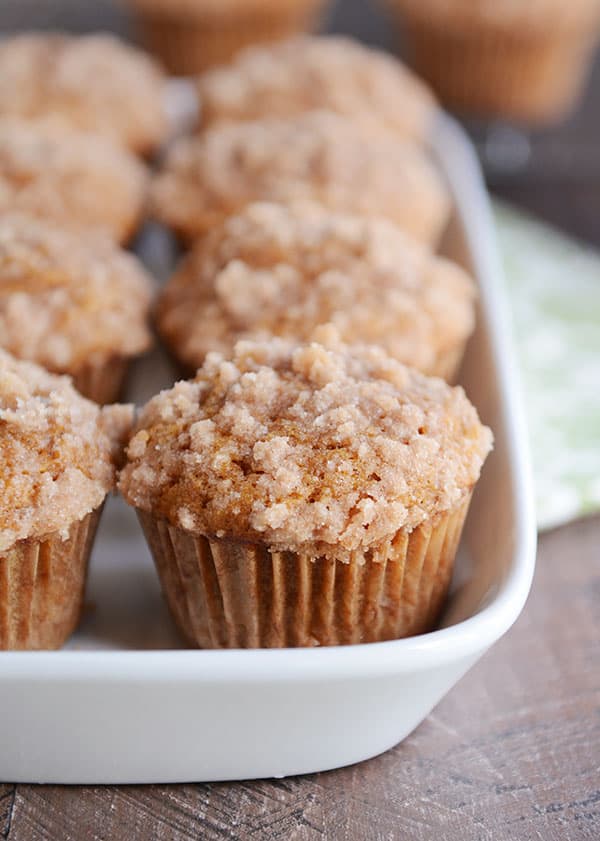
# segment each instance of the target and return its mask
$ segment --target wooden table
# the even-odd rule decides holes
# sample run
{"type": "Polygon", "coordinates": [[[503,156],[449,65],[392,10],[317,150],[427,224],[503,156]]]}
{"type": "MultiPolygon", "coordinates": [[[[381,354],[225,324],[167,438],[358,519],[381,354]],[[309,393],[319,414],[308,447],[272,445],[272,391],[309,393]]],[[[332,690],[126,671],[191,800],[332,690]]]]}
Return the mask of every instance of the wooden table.
{"type": "MultiPolygon", "coordinates": [[[[540,540],[537,572],[531,599],[514,629],[478,664],[405,742],[377,759],[347,769],[286,780],[230,784],[134,787],[0,786],[0,836],[11,841],[161,839],[272,839],[376,841],[447,839],[451,841],[600,839],[600,518],[591,518],[544,535],[540,540]]],[[[560,130],[533,135],[531,164],[518,174],[490,174],[493,189],[600,246],[600,65],[594,89],[578,115],[560,130]]],[[[71,0],[3,0],[0,27],[35,26],[62,20],[79,29],[100,25],[126,31],[128,19],[107,0],[76,4],[71,0]]],[[[375,41],[390,37],[384,25],[364,0],[355,0],[336,10],[335,29],[358,32],[375,41]]]]}

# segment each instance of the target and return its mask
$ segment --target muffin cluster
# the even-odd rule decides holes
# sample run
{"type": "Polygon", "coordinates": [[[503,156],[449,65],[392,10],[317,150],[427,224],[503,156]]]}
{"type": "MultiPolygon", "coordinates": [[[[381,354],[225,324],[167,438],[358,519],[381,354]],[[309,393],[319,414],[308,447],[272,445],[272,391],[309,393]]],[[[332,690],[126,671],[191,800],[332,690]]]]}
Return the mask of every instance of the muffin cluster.
{"type": "Polygon", "coordinates": [[[371,642],[425,632],[435,626],[444,602],[469,501],[493,439],[460,387],[453,387],[475,319],[475,285],[464,269],[437,254],[452,207],[447,187],[426,150],[436,119],[436,101],[424,84],[394,59],[344,39],[302,38],[241,52],[230,64],[210,71],[194,82],[201,118],[193,133],[173,141],[152,174],[148,161],[166,139],[161,72],[151,59],[111,39],[30,34],[0,45],[0,446],[4,505],[0,521],[0,562],[18,592],[0,627],[0,648],[60,646],[75,626],[81,609],[86,565],[103,499],[116,486],[139,515],[173,617],[189,644],[207,648],[309,646],[371,642]],[[186,378],[150,400],[134,420],[131,406],[98,407],[119,399],[130,361],[151,347],[150,314],[162,343],[186,378]],[[147,215],[173,232],[184,254],[153,305],[154,283],[135,256],[123,250],[147,215]],[[40,556],[52,558],[52,575],[38,575],[40,556]]]}

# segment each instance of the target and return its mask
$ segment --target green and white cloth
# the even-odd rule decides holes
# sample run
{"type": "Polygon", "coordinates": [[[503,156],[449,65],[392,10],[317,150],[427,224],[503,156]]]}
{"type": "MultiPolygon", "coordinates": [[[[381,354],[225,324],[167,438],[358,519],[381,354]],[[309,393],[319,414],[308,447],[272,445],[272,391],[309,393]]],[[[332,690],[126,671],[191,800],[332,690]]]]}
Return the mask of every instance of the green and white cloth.
{"type": "Polygon", "coordinates": [[[538,524],[540,529],[547,529],[600,509],[600,255],[551,228],[499,202],[495,207],[499,242],[513,315],[516,341],[528,420],[535,482],[538,524]]]}

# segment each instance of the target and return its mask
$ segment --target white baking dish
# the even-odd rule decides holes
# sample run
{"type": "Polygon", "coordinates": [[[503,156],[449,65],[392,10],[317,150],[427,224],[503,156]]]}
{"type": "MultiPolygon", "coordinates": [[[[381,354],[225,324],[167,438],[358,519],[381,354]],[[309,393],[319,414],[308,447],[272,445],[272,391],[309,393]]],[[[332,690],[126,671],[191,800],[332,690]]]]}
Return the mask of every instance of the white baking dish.
{"type": "MultiPolygon", "coordinates": [[[[202,781],[289,775],[322,770],[360,761],[388,749],[409,734],[470,667],[514,623],[527,597],[533,573],[535,538],[525,432],[516,393],[514,369],[502,296],[489,206],[474,154],[463,133],[450,119],[442,117],[433,151],[451,186],[455,201],[455,212],[444,250],[473,271],[481,290],[477,331],[470,343],[461,380],[483,418],[494,430],[496,443],[475,494],[458,560],[454,591],[441,629],[423,636],[392,642],[315,650],[202,651],[176,650],[180,645],[161,600],[157,579],[135,517],[119,502],[110,502],[92,562],[88,615],[66,651],[54,653],[0,653],[0,779],[13,782],[98,783],[202,781]]],[[[152,365],[152,382],[142,386],[150,391],[159,384],[160,371],[152,365]]]]}

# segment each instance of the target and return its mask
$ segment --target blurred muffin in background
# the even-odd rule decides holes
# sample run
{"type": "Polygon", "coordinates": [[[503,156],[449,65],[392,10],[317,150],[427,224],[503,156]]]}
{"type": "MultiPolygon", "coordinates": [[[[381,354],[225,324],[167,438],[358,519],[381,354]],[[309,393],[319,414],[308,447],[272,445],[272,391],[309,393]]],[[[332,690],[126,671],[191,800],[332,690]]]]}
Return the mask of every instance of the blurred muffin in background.
{"type": "Polygon", "coordinates": [[[345,343],[375,344],[383,347],[390,356],[425,373],[453,379],[474,324],[474,283],[460,267],[436,256],[403,234],[395,225],[387,220],[334,213],[312,203],[287,206],[266,203],[251,205],[200,240],[175,273],[162,294],[156,315],[159,331],[186,371],[195,373],[211,350],[230,355],[238,340],[260,341],[274,336],[301,341],[308,340],[317,326],[331,322],[345,343]]]}
{"type": "Polygon", "coordinates": [[[385,0],[401,25],[415,68],[434,88],[444,102],[455,109],[535,123],[553,122],[562,119],[576,104],[585,83],[593,52],[600,34],[600,3],[596,0],[528,0],[385,0]]]}
{"type": "Polygon", "coordinates": [[[161,59],[169,71],[177,75],[192,75],[209,67],[229,61],[239,50],[253,44],[281,40],[297,33],[313,29],[317,24],[326,0],[127,0],[136,12],[141,35],[147,47],[161,59]]]}
{"type": "Polygon", "coordinates": [[[351,117],[369,127],[378,122],[402,136],[421,140],[426,136],[436,111],[435,101],[428,87],[399,61],[384,52],[368,48],[355,41],[340,37],[300,37],[277,44],[254,47],[241,53],[231,65],[208,71],[199,78],[198,85],[201,104],[202,127],[219,121],[250,120],[262,117],[289,117],[314,109],[326,109],[351,117]]]}
{"type": "Polygon", "coordinates": [[[87,397],[99,403],[110,403],[118,399],[130,359],[146,350],[152,342],[147,324],[153,284],[136,257],[120,250],[107,237],[89,236],[66,231],[46,221],[16,213],[0,214],[0,346],[18,358],[36,362],[52,372],[71,375],[78,390],[87,397]]]}
{"type": "Polygon", "coordinates": [[[11,116],[29,119],[48,118],[70,128],[102,134],[118,142],[137,154],[150,155],[164,142],[167,130],[167,122],[164,107],[164,77],[158,65],[144,53],[108,35],[72,36],[60,33],[27,33],[0,41],[0,117],[11,116]]]}
{"type": "Polygon", "coordinates": [[[291,202],[298,200],[313,200],[332,210],[388,218],[414,237],[429,244],[437,243],[448,218],[449,198],[445,185],[424,152],[415,144],[401,140],[392,132],[368,129],[348,117],[325,111],[312,111],[287,119],[272,118],[249,122],[218,124],[195,137],[180,139],[170,150],[163,169],[155,179],[151,192],[151,212],[189,243],[253,201],[291,202]]]}
{"type": "Polygon", "coordinates": [[[101,230],[120,243],[129,242],[140,224],[146,198],[147,170],[137,158],[118,145],[99,135],[73,131],[47,121],[30,121],[13,118],[0,118],[0,213],[17,210],[73,228],[101,230]]]}

